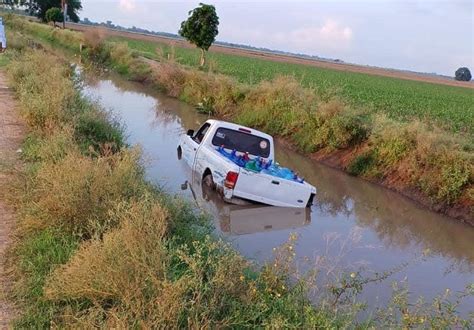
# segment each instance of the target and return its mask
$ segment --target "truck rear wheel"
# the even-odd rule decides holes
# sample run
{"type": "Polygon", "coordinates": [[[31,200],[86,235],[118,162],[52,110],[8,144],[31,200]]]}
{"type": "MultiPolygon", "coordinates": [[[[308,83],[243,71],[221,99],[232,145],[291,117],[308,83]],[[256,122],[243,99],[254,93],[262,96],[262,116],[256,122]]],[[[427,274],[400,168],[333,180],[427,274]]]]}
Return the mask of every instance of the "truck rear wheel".
{"type": "Polygon", "coordinates": [[[214,190],[216,186],[213,180],[212,174],[208,173],[210,174],[207,174],[203,177],[202,184],[206,186],[208,188],[212,188],[210,189],[214,190]]]}

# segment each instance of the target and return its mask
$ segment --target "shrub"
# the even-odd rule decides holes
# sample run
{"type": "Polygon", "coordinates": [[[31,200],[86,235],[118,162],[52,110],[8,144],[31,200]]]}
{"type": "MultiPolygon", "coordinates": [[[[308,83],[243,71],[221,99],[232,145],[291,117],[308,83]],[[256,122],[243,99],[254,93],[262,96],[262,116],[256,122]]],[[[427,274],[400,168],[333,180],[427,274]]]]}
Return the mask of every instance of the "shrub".
{"type": "MultiPolygon", "coordinates": [[[[374,119],[373,124],[374,129],[368,139],[365,149],[368,149],[357,155],[348,165],[347,170],[354,175],[364,175],[365,177],[382,178],[388,174],[394,172],[402,172],[408,169],[399,169],[398,166],[403,160],[407,160],[412,152],[416,145],[416,138],[413,133],[406,125],[402,125],[379,115],[374,119]]],[[[402,173],[398,173],[402,176],[407,176],[402,173]]]]}
{"type": "Polygon", "coordinates": [[[124,145],[123,140],[124,140],[122,128],[118,122],[115,122],[107,118],[107,112],[95,110],[97,111],[89,111],[82,114],[77,118],[75,126],[75,136],[83,152],[90,154],[100,154],[103,150],[107,150],[113,153],[120,151],[124,145]]]}
{"type": "Polygon", "coordinates": [[[375,161],[373,152],[366,152],[362,154],[355,157],[349,164],[347,168],[347,170],[350,174],[355,175],[362,175],[368,172],[370,168],[374,165],[375,161]]]}
{"type": "Polygon", "coordinates": [[[317,106],[317,101],[315,95],[310,91],[302,88],[294,78],[281,76],[276,78],[270,82],[263,82],[249,92],[242,106],[242,111],[237,116],[237,121],[245,125],[258,127],[266,131],[267,133],[282,136],[286,136],[294,132],[304,124],[309,114],[314,113],[317,106]]]}
{"type": "Polygon", "coordinates": [[[472,185],[474,176],[472,160],[460,153],[453,153],[448,150],[436,151],[428,151],[417,148],[417,165],[414,177],[414,182],[429,196],[436,202],[440,202],[449,205],[455,202],[461,195],[464,188],[472,185]]]}
{"type": "Polygon", "coordinates": [[[146,63],[140,59],[138,58],[133,58],[130,63],[129,66],[128,70],[129,74],[129,79],[133,81],[142,82],[151,82],[152,68],[146,63]]]}
{"type": "Polygon", "coordinates": [[[472,77],[471,74],[470,70],[466,67],[462,67],[458,69],[457,69],[455,73],[455,80],[460,81],[470,81],[472,77]]]}
{"type": "Polygon", "coordinates": [[[64,18],[63,13],[62,13],[60,8],[54,7],[52,7],[48,9],[45,14],[45,20],[48,22],[52,22],[53,24],[54,27],[56,23],[56,22],[60,22],[64,20],[64,18]]]}
{"type": "Polygon", "coordinates": [[[36,182],[33,189],[33,199],[35,207],[30,217],[33,225],[60,228],[64,231],[86,237],[99,236],[109,228],[116,225],[107,215],[113,204],[140,194],[145,188],[142,169],[138,165],[139,151],[133,150],[118,153],[114,155],[92,159],[76,153],[71,153],[57,163],[43,164],[35,178],[36,182]]]}
{"type": "Polygon", "coordinates": [[[25,118],[30,127],[44,131],[52,130],[61,120],[67,107],[75,92],[72,83],[68,78],[69,72],[66,68],[42,51],[28,53],[20,60],[13,60],[9,68],[9,74],[14,84],[15,90],[19,98],[21,108],[25,118]],[[44,87],[46,82],[47,88],[44,87]]]}
{"type": "Polygon", "coordinates": [[[120,74],[129,75],[129,67],[132,61],[132,55],[126,43],[114,43],[110,45],[110,56],[111,64],[118,73],[120,74]]]}
{"type": "Polygon", "coordinates": [[[79,150],[75,142],[73,131],[71,127],[66,126],[60,129],[57,129],[46,136],[42,136],[38,133],[31,133],[28,135],[23,143],[22,154],[24,160],[31,162],[57,162],[61,160],[69,153],[74,153],[79,150]]]}
{"type": "Polygon", "coordinates": [[[85,53],[94,61],[100,64],[107,64],[110,60],[110,47],[105,41],[106,33],[104,29],[99,28],[95,29],[91,29],[84,32],[84,45],[86,49],[85,53]]]}

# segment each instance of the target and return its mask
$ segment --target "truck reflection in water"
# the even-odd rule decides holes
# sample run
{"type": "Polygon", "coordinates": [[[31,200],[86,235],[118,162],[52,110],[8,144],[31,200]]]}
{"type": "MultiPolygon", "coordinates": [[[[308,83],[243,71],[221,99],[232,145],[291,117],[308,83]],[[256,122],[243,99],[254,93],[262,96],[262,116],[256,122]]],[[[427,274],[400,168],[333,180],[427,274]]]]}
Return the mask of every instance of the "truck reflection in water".
{"type": "Polygon", "coordinates": [[[311,221],[311,208],[293,208],[268,206],[249,202],[244,205],[237,205],[226,203],[216,191],[202,183],[197,173],[193,173],[187,165],[183,165],[188,173],[188,180],[180,186],[182,190],[190,189],[195,201],[201,209],[211,214],[219,222],[218,226],[222,233],[232,235],[242,235],[277,230],[301,227],[308,225],[311,221]]]}

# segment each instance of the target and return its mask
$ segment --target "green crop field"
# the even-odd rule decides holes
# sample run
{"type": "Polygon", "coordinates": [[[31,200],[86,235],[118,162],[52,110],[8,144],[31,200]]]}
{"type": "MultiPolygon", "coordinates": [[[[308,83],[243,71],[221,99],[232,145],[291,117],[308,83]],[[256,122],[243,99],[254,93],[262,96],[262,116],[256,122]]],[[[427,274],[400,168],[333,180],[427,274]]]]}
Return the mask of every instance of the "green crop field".
{"type": "MultiPolygon", "coordinates": [[[[324,96],[336,94],[353,105],[367,107],[374,111],[384,112],[392,118],[405,121],[415,118],[428,122],[433,122],[442,127],[455,132],[463,132],[469,135],[474,134],[474,89],[442,85],[378,76],[319,68],[298,64],[273,62],[268,60],[251,58],[242,56],[210,52],[208,56],[208,63],[214,71],[234,77],[242,83],[254,84],[264,80],[268,80],[278,75],[293,75],[305,86],[313,88],[324,96]]],[[[130,48],[149,58],[159,59],[157,48],[161,48],[161,54],[165,56],[173,50],[167,45],[149,41],[144,41],[119,37],[114,37],[110,40],[126,42],[130,48]]],[[[173,51],[176,60],[183,65],[198,66],[199,50],[177,47],[173,51]]]]}

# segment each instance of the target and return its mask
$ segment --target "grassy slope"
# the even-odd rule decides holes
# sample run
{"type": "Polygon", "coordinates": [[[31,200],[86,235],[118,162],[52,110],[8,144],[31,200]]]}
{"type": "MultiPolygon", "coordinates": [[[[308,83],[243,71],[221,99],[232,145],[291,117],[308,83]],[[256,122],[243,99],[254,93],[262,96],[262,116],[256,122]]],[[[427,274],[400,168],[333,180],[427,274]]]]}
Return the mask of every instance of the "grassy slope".
{"type": "MultiPolygon", "coordinates": [[[[318,93],[323,95],[336,93],[354,105],[368,107],[373,111],[384,112],[392,118],[400,120],[408,120],[416,118],[426,121],[434,121],[439,125],[457,132],[467,132],[474,135],[474,90],[460,87],[438,85],[427,83],[356,73],[347,72],[307,66],[299,64],[283,63],[234,55],[210,52],[207,61],[214,71],[234,77],[243,83],[255,84],[265,80],[270,80],[279,75],[293,75],[301,82],[303,86],[315,88],[318,93]]],[[[161,56],[167,56],[171,51],[179,63],[194,67],[198,65],[199,52],[194,49],[175,47],[173,51],[169,46],[149,41],[134,40],[121,37],[114,37],[110,40],[126,42],[130,48],[151,59],[159,59],[157,48],[161,48],[161,56]]]]}

